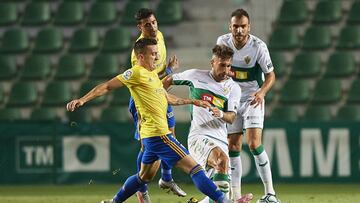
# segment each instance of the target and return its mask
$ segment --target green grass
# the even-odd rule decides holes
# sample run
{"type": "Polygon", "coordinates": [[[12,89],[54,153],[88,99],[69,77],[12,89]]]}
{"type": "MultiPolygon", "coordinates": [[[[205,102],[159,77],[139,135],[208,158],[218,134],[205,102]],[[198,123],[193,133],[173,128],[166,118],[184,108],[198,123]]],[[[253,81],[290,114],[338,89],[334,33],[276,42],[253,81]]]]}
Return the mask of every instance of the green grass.
{"type": "MultiPolygon", "coordinates": [[[[41,185],[13,186],[0,186],[0,203],[20,203],[22,202],[31,203],[99,203],[101,199],[111,198],[118,189],[120,185],[107,185],[95,184],[87,185],[41,185]]],[[[283,203],[353,203],[360,202],[360,184],[280,184],[275,186],[279,197],[283,203]]],[[[154,181],[150,186],[150,192],[153,203],[185,203],[192,195],[199,199],[203,196],[197,191],[194,186],[181,184],[181,187],[188,193],[188,197],[182,198],[167,193],[158,188],[154,181]]],[[[254,202],[262,195],[263,191],[262,184],[243,184],[243,192],[252,192],[255,197],[254,202]]],[[[132,203],[137,203],[136,199],[133,195],[127,202],[132,203]]]]}

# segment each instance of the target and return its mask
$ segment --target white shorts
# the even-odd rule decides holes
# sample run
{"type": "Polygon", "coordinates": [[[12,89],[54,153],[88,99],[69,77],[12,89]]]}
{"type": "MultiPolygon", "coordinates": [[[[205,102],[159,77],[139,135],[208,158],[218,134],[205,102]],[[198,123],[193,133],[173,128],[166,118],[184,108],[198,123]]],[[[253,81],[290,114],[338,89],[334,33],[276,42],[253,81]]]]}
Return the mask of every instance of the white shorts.
{"type": "Polygon", "coordinates": [[[262,105],[258,105],[258,106],[254,108],[254,105],[250,105],[251,100],[248,100],[244,102],[240,102],[240,107],[237,112],[237,115],[234,122],[232,124],[228,124],[227,126],[228,134],[238,133],[243,131],[243,129],[252,128],[259,128],[263,129],[264,118],[265,112],[265,101],[263,101],[262,105]]]}
{"type": "Polygon", "coordinates": [[[198,164],[199,164],[205,169],[207,169],[207,161],[211,151],[216,147],[219,147],[227,156],[229,161],[230,159],[228,155],[228,146],[227,144],[223,142],[204,135],[195,135],[197,136],[192,136],[188,138],[188,147],[190,154],[198,164]]]}

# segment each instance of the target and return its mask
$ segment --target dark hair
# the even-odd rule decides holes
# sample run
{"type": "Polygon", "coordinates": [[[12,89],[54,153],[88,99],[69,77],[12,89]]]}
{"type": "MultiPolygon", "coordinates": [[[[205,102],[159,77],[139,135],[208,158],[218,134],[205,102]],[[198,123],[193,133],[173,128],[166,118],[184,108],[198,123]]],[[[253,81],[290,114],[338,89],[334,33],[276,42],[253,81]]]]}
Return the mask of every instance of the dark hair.
{"type": "Polygon", "coordinates": [[[243,16],[247,17],[250,22],[250,18],[249,15],[246,10],[239,8],[241,9],[236,9],[236,10],[232,12],[231,17],[231,18],[234,17],[234,16],[239,18],[243,16]]]}
{"type": "Polygon", "coordinates": [[[146,38],[142,38],[138,40],[137,40],[134,45],[134,51],[137,56],[140,53],[144,53],[146,47],[152,45],[156,45],[157,43],[158,42],[154,39],[146,38]]]}
{"type": "Polygon", "coordinates": [[[234,51],[230,48],[224,45],[215,45],[215,46],[212,50],[213,55],[214,55],[222,59],[228,59],[233,57],[234,51]]]}
{"type": "Polygon", "coordinates": [[[138,24],[140,23],[142,19],[148,18],[152,15],[154,15],[154,13],[151,9],[147,8],[140,8],[135,15],[135,18],[138,24]]]}

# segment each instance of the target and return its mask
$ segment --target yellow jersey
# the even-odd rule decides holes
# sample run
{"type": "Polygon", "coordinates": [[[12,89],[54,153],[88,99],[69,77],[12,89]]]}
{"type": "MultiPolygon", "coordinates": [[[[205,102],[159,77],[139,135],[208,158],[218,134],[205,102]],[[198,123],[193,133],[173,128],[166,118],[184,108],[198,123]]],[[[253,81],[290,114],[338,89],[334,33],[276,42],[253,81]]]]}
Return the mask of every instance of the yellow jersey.
{"type": "Polygon", "coordinates": [[[141,126],[140,131],[140,135],[141,139],[145,138],[152,137],[169,134],[170,132],[168,128],[167,119],[166,115],[168,103],[166,97],[166,92],[156,72],[154,71],[149,71],[143,67],[135,64],[132,68],[117,76],[117,79],[121,81],[129,90],[134,100],[136,108],[138,112],[140,119],[141,126]]]}
{"type": "MultiPolygon", "coordinates": [[[[157,46],[158,50],[159,58],[156,62],[156,66],[155,71],[157,73],[159,73],[165,70],[166,66],[166,48],[164,38],[161,32],[159,31],[157,31],[157,36],[156,38],[157,42],[157,46]]],[[[133,66],[137,64],[137,59],[133,49],[132,51],[131,56],[131,62],[132,66],[133,66]]],[[[144,38],[143,35],[140,35],[140,36],[136,41],[142,38],[144,38]]]]}

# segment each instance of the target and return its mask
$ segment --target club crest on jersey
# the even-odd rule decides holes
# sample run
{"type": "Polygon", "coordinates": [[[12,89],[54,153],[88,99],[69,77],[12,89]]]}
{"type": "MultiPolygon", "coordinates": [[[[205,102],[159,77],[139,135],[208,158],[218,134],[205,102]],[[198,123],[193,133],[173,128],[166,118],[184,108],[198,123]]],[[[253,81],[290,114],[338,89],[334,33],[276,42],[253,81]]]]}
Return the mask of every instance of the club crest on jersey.
{"type": "Polygon", "coordinates": [[[230,92],[230,88],[228,87],[224,87],[223,92],[225,93],[223,94],[228,94],[230,92]]]}
{"type": "Polygon", "coordinates": [[[202,94],[201,97],[202,100],[207,101],[211,103],[215,106],[220,108],[224,108],[225,101],[224,100],[209,94],[202,94]]]}
{"type": "Polygon", "coordinates": [[[248,64],[250,63],[251,59],[249,56],[246,56],[244,59],[245,63],[248,64]]]}
{"type": "Polygon", "coordinates": [[[130,69],[128,70],[126,70],[122,75],[122,76],[125,80],[129,80],[133,73],[134,72],[130,69]]]}

